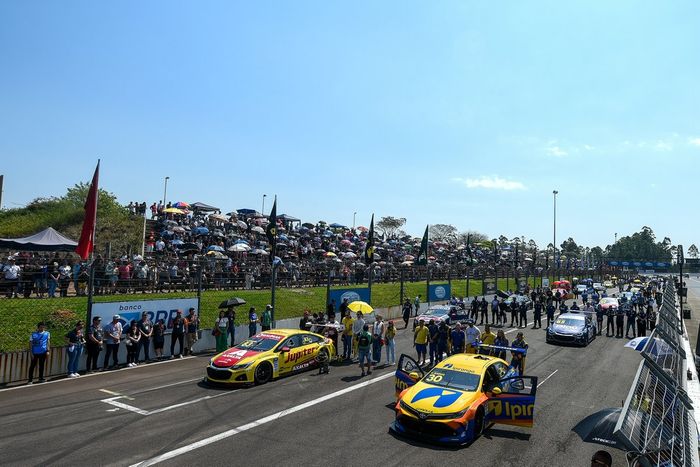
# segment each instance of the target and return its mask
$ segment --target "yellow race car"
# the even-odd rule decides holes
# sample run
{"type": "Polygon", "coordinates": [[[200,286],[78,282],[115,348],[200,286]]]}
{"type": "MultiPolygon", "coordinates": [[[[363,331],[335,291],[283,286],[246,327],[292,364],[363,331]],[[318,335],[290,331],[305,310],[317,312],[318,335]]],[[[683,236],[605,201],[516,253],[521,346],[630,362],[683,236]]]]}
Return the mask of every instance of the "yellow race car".
{"type": "Polygon", "coordinates": [[[527,427],[532,427],[537,383],[537,377],[521,376],[503,360],[492,356],[469,354],[456,354],[440,362],[426,375],[418,364],[407,355],[401,355],[397,369],[395,382],[398,399],[395,409],[396,417],[390,429],[400,435],[443,444],[466,444],[477,438],[485,429],[496,423],[527,427]]]}
{"type": "Polygon", "coordinates": [[[335,357],[336,351],[331,340],[320,335],[306,331],[287,329],[275,329],[262,332],[235,346],[211,358],[205,382],[217,384],[263,384],[277,377],[311,369],[335,357]]]}

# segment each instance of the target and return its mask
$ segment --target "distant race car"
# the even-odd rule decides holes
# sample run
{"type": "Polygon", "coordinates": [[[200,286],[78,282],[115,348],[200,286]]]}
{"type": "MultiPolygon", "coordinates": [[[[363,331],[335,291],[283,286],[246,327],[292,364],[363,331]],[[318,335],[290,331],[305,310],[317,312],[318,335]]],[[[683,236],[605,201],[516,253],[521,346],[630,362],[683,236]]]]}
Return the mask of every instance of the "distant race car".
{"type": "Polygon", "coordinates": [[[619,302],[617,298],[611,297],[606,297],[601,299],[599,303],[602,309],[606,310],[611,307],[618,308],[619,306],[619,302]]]}
{"type": "Polygon", "coordinates": [[[432,319],[437,324],[444,322],[448,325],[458,322],[465,322],[468,318],[468,311],[452,305],[436,305],[431,307],[423,313],[415,318],[413,322],[413,330],[418,326],[418,322],[422,321],[427,326],[432,319]]]}
{"type": "Polygon", "coordinates": [[[513,294],[508,297],[505,301],[505,303],[509,306],[514,300],[520,305],[521,303],[525,303],[527,307],[527,309],[529,309],[533,308],[533,303],[530,297],[526,296],[528,295],[513,294]]]}
{"type": "Polygon", "coordinates": [[[586,346],[595,339],[597,330],[596,323],[588,313],[582,313],[570,312],[559,315],[553,323],[546,329],[546,343],[563,343],[576,344],[586,346]]]}
{"type": "Polygon", "coordinates": [[[603,287],[608,288],[613,288],[614,286],[613,282],[611,280],[607,280],[602,283],[603,287]]]}
{"type": "Polygon", "coordinates": [[[606,289],[606,288],[603,284],[599,283],[594,283],[593,285],[593,289],[596,291],[605,291],[606,289]]]}
{"type": "Polygon", "coordinates": [[[319,362],[327,361],[335,356],[336,351],[331,340],[320,335],[306,331],[287,329],[275,329],[260,333],[237,345],[211,358],[207,371],[205,382],[217,384],[263,384],[275,378],[285,375],[307,370],[318,366],[319,362]]]}
{"type": "Polygon", "coordinates": [[[436,365],[427,375],[415,361],[405,354],[400,357],[396,375],[397,402],[395,408],[397,416],[389,429],[400,435],[435,443],[460,445],[470,443],[495,423],[525,427],[532,427],[538,377],[521,376],[503,360],[490,356],[460,353],[449,357],[436,365]]]}

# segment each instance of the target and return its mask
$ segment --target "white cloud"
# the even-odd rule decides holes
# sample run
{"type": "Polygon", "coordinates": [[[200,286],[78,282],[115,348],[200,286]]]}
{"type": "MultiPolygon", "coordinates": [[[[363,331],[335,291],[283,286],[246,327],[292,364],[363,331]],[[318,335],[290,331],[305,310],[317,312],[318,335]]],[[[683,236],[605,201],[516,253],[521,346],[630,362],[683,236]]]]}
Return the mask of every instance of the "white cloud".
{"type": "Polygon", "coordinates": [[[478,178],[453,178],[452,181],[464,184],[468,188],[472,189],[476,188],[480,188],[502,190],[522,190],[526,188],[523,183],[516,181],[508,180],[495,176],[482,176],[478,178]]]}
{"type": "Polygon", "coordinates": [[[589,151],[591,151],[595,149],[593,146],[586,144],[582,147],[586,150],[589,151]]]}
{"type": "Polygon", "coordinates": [[[655,151],[665,152],[672,151],[674,146],[670,143],[663,140],[658,140],[654,146],[655,151]]]}
{"type": "Polygon", "coordinates": [[[688,141],[691,145],[700,147],[700,137],[695,137],[697,138],[690,138],[688,141]]]}
{"type": "Polygon", "coordinates": [[[568,152],[564,150],[558,146],[551,146],[547,148],[546,149],[546,153],[550,155],[556,157],[563,157],[568,155],[568,152]]]}

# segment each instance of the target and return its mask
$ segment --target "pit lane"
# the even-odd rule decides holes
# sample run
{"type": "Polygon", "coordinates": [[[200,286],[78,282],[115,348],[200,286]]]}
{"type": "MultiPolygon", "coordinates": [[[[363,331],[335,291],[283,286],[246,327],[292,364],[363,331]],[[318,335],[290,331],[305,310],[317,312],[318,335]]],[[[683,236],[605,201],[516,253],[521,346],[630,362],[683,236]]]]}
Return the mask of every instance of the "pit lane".
{"type": "MultiPolygon", "coordinates": [[[[393,372],[395,367],[378,368],[370,377],[361,378],[356,365],[332,367],[330,375],[319,375],[313,371],[275,381],[263,386],[226,390],[198,385],[209,357],[200,357],[159,365],[148,365],[125,371],[0,393],[0,447],[5,465],[51,464],[95,465],[90,453],[107,452],[119,445],[119,456],[100,459],[102,464],[131,465],[146,461],[163,459],[161,465],[240,464],[258,465],[282,458],[287,465],[338,463],[344,465],[357,462],[358,452],[375,463],[416,465],[468,460],[472,465],[560,465],[583,464],[600,446],[584,443],[570,430],[580,419],[600,409],[622,404],[640,357],[638,353],[624,348],[625,339],[598,337],[585,349],[544,344],[544,331],[527,329],[524,335],[530,346],[526,373],[540,377],[533,429],[495,425],[468,448],[446,449],[392,436],[387,429],[393,418],[393,380],[390,376],[365,385],[374,379],[393,372]],[[140,413],[104,401],[118,396],[114,400],[144,412],[140,413]],[[174,452],[174,457],[159,458],[174,452]]],[[[397,355],[404,351],[412,355],[411,332],[398,330],[397,355]]],[[[623,462],[622,452],[614,452],[616,462],[623,462]]]]}

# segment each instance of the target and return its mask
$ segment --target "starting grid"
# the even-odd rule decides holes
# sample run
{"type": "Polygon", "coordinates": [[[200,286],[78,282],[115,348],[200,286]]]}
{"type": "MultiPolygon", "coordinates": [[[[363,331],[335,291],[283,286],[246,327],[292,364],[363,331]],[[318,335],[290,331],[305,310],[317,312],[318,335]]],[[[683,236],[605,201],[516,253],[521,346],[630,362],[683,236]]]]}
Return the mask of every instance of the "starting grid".
{"type": "Polygon", "coordinates": [[[680,303],[677,304],[673,280],[667,280],[657,325],[642,350],[643,357],[614,431],[630,452],[639,459],[649,461],[651,465],[674,466],[698,466],[698,433],[692,403],[686,391],[690,372],[686,353],[683,348],[683,324],[680,314],[680,303]]]}

